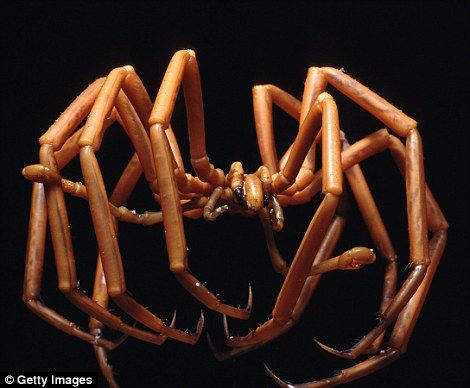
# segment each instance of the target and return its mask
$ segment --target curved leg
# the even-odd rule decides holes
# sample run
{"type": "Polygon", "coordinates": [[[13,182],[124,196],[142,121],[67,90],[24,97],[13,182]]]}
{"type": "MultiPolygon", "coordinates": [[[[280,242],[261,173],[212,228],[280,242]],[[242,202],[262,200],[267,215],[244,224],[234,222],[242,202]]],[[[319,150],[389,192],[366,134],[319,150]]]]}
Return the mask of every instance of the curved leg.
{"type": "MultiPolygon", "coordinates": [[[[406,352],[406,348],[419,315],[431,283],[443,253],[447,238],[445,230],[436,232],[429,243],[430,263],[426,275],[419,287],[399,315],[391,335],[387,348],[379,353],[351,367],[339,371],[333,376],[325,379],[299,384],[287,383],[282,380],[267,368],[268,373],[279,386],[286,387],[312,388],[321,387],[334,386],[346,383],[360,378],[370,374],[384,367],[392,362],[406,352]]],[[[443,218],[434,222],[447,223],[443,218]]],[[[438,207],[434,210],[440,211],[438,207]]]]}
{"type": "Polygon", "coordinates": [[[363,353],[385,330],[397,317],[400,312],[422,282],[429,264],[426,206],[426,187],[424,173],[422,146],[420,136],[416,128],[416,122],[404,114],[380,97],[362,85],[343,74],[326,69],[325,71],[330,77],[338,88],[360,105],[384,122],[391,125],[391,129],[407,137],[405,157],[406,161],[406,188],[410,247],[410,263],[412,270],[407,279],[382,315],[380,323],[350,349],[340,352],[323,345],[324,349],[343,357],[352,359],[363,353]]]}
{"type": "Polygon", "coordinates": [[[273,85],[258,85],[253,88],[253,107],[258,143],[263,164],[267,167],[272,175],[279,172],[279,162],[276,150],[273,126],[272,105],[275,104],[294,118],[299,121],[301,104],[297,99],[281,89],[273,85]]]}
{"type": "MultiPolygon", "coordinates": [[[[327,231],[316,256],[312,264],[309,275],[305,283],[295,306],[293,310],[291,320],[283,326],[281,330],[274,336],[268,340],[251,345],[240,347],[236,347],[224,352],[218,351],[213,344],[208,333],[207,336],[209,344],[217,360],[222,361],[245,354],[262,346],[279,336],[288,331],[295,323],[299,321],[313,294],[321,278],[322,273],[311,274],[313,268],[315,273],[315,267],[318,271],[319,266],[330,258],[344,229],[345,221],[345,201],[342,197],[335,215],[327,231]]],[[[226,337],[230,337],[227,320],[224,316],[224,326],[226,337]]],[[[272,235],[272,228],[270,230],[272,235]]],[[[277,250],[277,247],[273,247],[277,250]]]]}
{"type": "Polygon", "coordinates": [[[302,123],[301,128],[293,144],[287,164],[272,182],[273,193],[278,193],[289,187],[294,181],[317,133],[322,127],[323,192],[325,197],[310,223],[285,279],[272,313],[272,318],[244,337],[229,337],[226,341],[228,346],[241,347],[267,341],[282,332],[282,327],[291,321],[293,311],[298,300],[324,236],[336,210],[342,190],[342,181],[340,133],[336,104],[328,94],[324,93],[319,96],[302,123]]]}
{"type": "MultiPolygon", "coordinates": [[[[126,203],[131,194],[134,189],[137,182],[142,173],[142,167],[136,153],[127,165],[116,186],[111,196],[109,206],[114,207],[126,203]]],[[[109,296],[107,292],[106,281],[100,255],[98,254],[92,300],[104,309],[108,310],[109,296]]],[[[119,387],[114,377],[112,366],[108,361],[106,350],[94,345],[94,352],[102,373],[110,387],[119,387]]],[[[91,316],[89,322],[90,333],[96,336],[101,336],[105,328],[105,324],[91,316]]],[[[153,343],[162,344],[168,337],[161,335],[146,334],[143,330],[139,332],[134,329],[131,333],[141,335],[141,339],[146,340],[151,339],[153,343]]],[[[176,317],[175,314],[169,327],[173,327],[176,317]]],[[[115,226],[117,231],[118,225],[117,218],[115,216],[115,226]]]]}
{"type": "MultiPolygon", "coordinates": [[[[55,214],[50,220],[51,228],[60,235],[64,230],[64,226],[69,225],[65,214],[60,212],[65,210],[65,204],[61,200],[61,196],[55,188],[50,189],[46,181],[45,183],[33,183],[33,191],[26,263],[25,268],[25,282],[23,299],[30,309],[52,325],[67,333],[86,341],[100,346],[109,350],[115,348],[120,342],[112,342],[82,331],[74,324],[44,305],[40,296],[42,269],[44,258],[44,245],[48,211],[55,214]],[[50,197],[51,203],[46,201],[46,196],[50,197]]],[[[61,115],[41,138],[40,142],[48,151],[40,153],[48,160],[47,153],[52,153],[51,149],[56,149],[62,163],[66,164],[71,159],[77,147],[77,136],[69,136],[76,128],[89,112],[104,82],[104,79],[98,79],[82,92],[76,99],[61,115]]],[[[68,294],[70,281],[75,282],[74,286],[77,285],[73,258],[70,254],[70,244],[66,238],[61,241],[52,233],[56,237],[53,241],[58,248],[58,253],[55,255],[59,280],[59,287],[64,293],[68,294]]],[[[25,176],[34,181],[34,176],[27,176],[26,168],[23,172],[25,176]]],[[[114,120],[107,120],[106,126],[114,120]]]]}
{"type": "MultiPolygon", "coordinates": [[[[212,309],[236,318],[247,319],[250,313],[252,301],[251,289],[250,287],[247,308],[236,308],[223,303],[188,271],[187,248],[181,211],[178,190],[184,188],[185,192],[195,182],[207,182],[202,192],[212,193],[217,186],[225,187],[225,175],[222,170],[214,168],[209,162],[205,148],[205,138],[201,88],[197,63],[194,52],[189,50],[184,50],[176,53],[171,60],[165,75],[149,120],[151,126],[150,135],[159,185],[165,233],[170,264],[170,269],[181,284],[195,297],[205,305],[212,309]],[[168,128],[178,91],[181,84],[183,85],[186,104],[191,155],[191,162],[198,177],[193,179],[187,174],[183,174],[177,169],[172,157],[171,146],[164,132],[168,128]]],[[[192,192],[199,193],[199,189],[191,188],[192,192]]]]}
{"type": "Polygon", "coordinates": [[[426,273],[427,267],[429,263],[427,234],[425,184],[424,179],[421,142],[417,130],[412,130],[408,138],[407,147],[405,154],[406,162],[406,177],[408,220],[410,240],[410,263],[412,270],[407,279],[381,316],[380,323],[375,327],[350,349],[341,352],[320,344],[325,350],[345,358],[354,359],[364,352],[385,330],[396,318],[413,295],[421,283],[426,273]]]}
{"type": "MultiPolygon", "coordinates": [[[[23,293],[23,300],[26,304],[28,308],[47,322],[58,329],[68,334],[90,343],[95,343],[99,346],[110,350],[114,349],[120,342],[113,342],[83,331],[73,323],[45,305],[40,295],[41,291],[41,285],[44,257],[44,248],[46,236],[47,222],[47,213],[46,198],[44,190],[44,185],[40,183],[34,183],[31,204],[31,212],[29,224],[28,243],[26,257],[24,286],[23,293]]],[[[62,277],[62,273],[57,275],[62,277]]]]}
{"type": "Polygon", "coordinates": [[[237,308],[225,304],[219,301],[217,297],[213,294],[197,279],[190,273],[188,268],[187,249],[183,223],[181,207],[179,205],[179,198],[170,156],[171,151],[162,125],[154,123],[151,127],[151,139],[155,161],[157,168],[157,177],[159,185],[166,241],[171,270],[179,282],[197,299],[209,308],[230,316],[242,319],[248,319],[251,310],[252,300],[251,287],[249,291],[248,303],[246,308],[237,308]]]}
{"type": "Polygon", "coordinates": [[[170,327],[126,294],[126,290],[122,262],[117,241],[117,232],[114,225],[114,220],[109,210],[108,201],[103,181],[95,155],[95,151],[100,145],[103,133],[103,120],[115,104],[124,120],[129,119],[126,126],[127,132],[136,149],[140,161],[147,160],[147,162],[142,164],[147,180],[155,181],[154,169],[148,137],[138,119],[133,119],[134,113],[130,106],[126,111],[122,106],[126,102],[120,94],[122,83],[128,72],[125,68],[118,68],[111,72],[101,90],[93,107],[79,141],[80,151],[80,160],[89,200],[93,223],[95,228],[108,290],[108,293],[121,308],[135,319],[154,330],[173,338],[189,343],[195,343],[199,337],[203,322],[202,315],[199,321],[197,332],[193,334],[187,333],[170,327]]]}
{"type": "MultiPolygon", "coordinates": [[[[395,294],[397,281],[397,257],[386,228],[362,171],[361,166],[357,164],[345,171],[345,175],[369,233],[379,253],[386,262],[382,298],[379,310],[379,316],[383,314],[387,309],[395,294]]],[[[379,336],[365,353],[373,354],[378,351],[382,343],[385,332],[379,336]]],[[[343,141],[343,149],[347,149],[350,146],[345,138],[343,141]]]]}
{"type": "MultiPolygon", "coordinates": [[[[98,255],[95,277],[93,289],[92,300],[103,308],[108,310],[109,296],[107,293],[106,284],[101,261],[101,259],[98,255]]],[[[118,385],[114,377],[112,365],[108,363],[107,354],[106,350],[96,345],[92,346],[102,374],[105,378],[111,388],[117,388],[118,385]]],[[[95,318],[91,317],[89,321],[89,327],[90,333],[99,338],[102,336],[105,328],[104,324],[95,318]]]]}
{"type": "MultiPolygon", "coordinates": [[[[263,163],[270,169],[271,174],[275,174],[284,169],[289,158],[294,144],[292,144],[279,163],[276,151],[272,118],[272,107],[273,103],[278,106],[299,121],[299,131],[301,131],[303,126],[311,125],[311,120],[313,116],[309,117],[309,121],[305,122],[313,105],[317,100],[321,93],[325,91],[327,83],[325,76],[316,68],[310,68],[306,78],[302,101],[300,102],[292,96],[280,89],[272,85],[261,85],[253,87],[253,103],[258,142],[263,163]]],[[[294,181],[285,191],[285,195],[292,195],[296,192],[303,190],[310,182],[313,176],[315,168],[315,152],[319,139],[320,132],[315,138],[309,149],[294,181]]]]}
{"type": "MultiPolygon", "coordinates": [[[[95,115],[95,124],[101,122],[101,128],[91,138],[95,147],[99,147],[103,131],[111,120],[107,120],[107,111],[113,115],[114,109],[107,96],[110,89],[106,84],[114,85],[110,93],[116,95],[119,91],[119,84],[122,80],[124,75],[123,71],[115,71],[105,80],[98,80],[93,84],[63,113],[59,119],[41,138],[41,161],[43,166],[57,176],[61,167],[74,157],[85,137],[85,142],[90,133],[90,125],[85,126],[82,130],[77,131],[78,135],[73,135],[67,138],[84,117],[88,114],[88,110],[92,109],[91,116],[95,115]],[[58,149],[57,153],[60,163],[55,159],[54,148],[58,149]],[[101,112],[96,113],[96,105],[100,105],[101,112]]],[[[119,318],[112,315],[108,311],[92,301],[77,289],[77,285],[70,233],[67,228],[68,223],[62,189],[62,182],[46,182],[46,190],[51,227],[55,230],[52,234],[56,253],[56,259],[59,276],[59,287],[73,303],[88,314],[115,329],[144,340],[159,344],[166,338],[162,335],[144,331],[124,324],[119,318]]],[[[126,129],[131,130],[130,137],[136,145],[140,138],[144,140],[143,145],[137,144],[140,155],[145,157],[145,153],[151,154],[150,150],[145,150],[145,138],[141,129],[127,125],[126,129]]],[[[134,115],[125,111],[130,109],[124,96],[118,96],[122,118],[136,122],[134,115]]],[[[137,180],[142,171],[139,160],[135,157],[138,164],[132,179],[137,180]]],[[[145,172],[151,176],[153,164],[147,163],[145,172]]],[[[77,184],[70,189],[81,191],[84,187],[77,184]]],[[[100,344],[104,341],[93,337],[100,344]]],[[[121,116],[115,117],[122,123],[121,116]]],[[[117,197],[123,194],[116,193],[117,197]]],[[[89,119],[86,124],[91,124],[89,119]]]]}
{"type": "MultiPolygon", "coordinates": [[[[334,377],[301,385],[306,387],[331,386],[347,382],[371,373],[393,361],[404,352],[419,314],[436,269],[442,255],[446,241],[446,232],[448,225],[437,204],[424,181],[421,143],[418,132],[414,129],[409,131],[406,149],[397,138],[386,134],[384,130],[377,132],[369,137],[380,140],[379,142],[369,142],[367,138],[342,153],[343,168],[348,168],[379,151],[389,148],[399,168],[406,179],[407,195],[408,219],[410,238],[410,263],[413,269],[411,273],[395,297],[391,300],[382,316],[381,322],[360,341],[350,349],[340,352],[323,345],[321,346],[327,351],[346,358],[355,358],[359,355],[368,353],[389,325],[396,319],[396,323],[390,339],[388,348],[376,355],[352,367],[341,371],[334,377]],[[427,237],[428,229],[433,235],[429,243],[427,237]],[[361,146],[369,144],[366,148],[361,146]],[[429,250],[429,262],[427,254],[429,250]]],[[[268,370],[273,379],[282,386],[287,386],[285,383],[268,370]]]]}
{"type": "MultiPolygon", "coordinates": [[[[78,289],[77,282],[71,282],[65,277],[61,286],[65,294],[70,301],[83,311],[114,329],[122,332],[126,334],[154,344],[160,344],[164,342],[166,337],[161,335],[144,331],[125,324],[118,317],[114,316],[107,311],[107,303],[99,303],[99,300],[103,300],[106,296],[101,293],[98,299],[92,301],[78,289]],[[100,308],[101,305],[104,309],[100,308]]],[[[35,179],[47,183],[47,187],[52,186],[56,188],[47,190],[53,191],[55,199],[48,202],[48,208],[50,213],[57,214],[61,214],[58,222],[55,215],[51,218],[53,223],[60,225],[68,224],[66,212],[60,209],[65,209],[65,203],[63,203],[63,192],[70,192],[77,196],[87,199],[87,194],[85,186],[79,183],[75,183],[61,178],[59,174],[42,165],[37,166],[29,166],[24,170],[36,170],[29,174],[25,173],[30,179],[35,179]],[[43,167],[40,169],[41,175],[34,167],[43,167]]],[[[60,257],[55,259],[60,261],[61,269],[62,273],[74,274],[76,272],[73,257],[66,262],[60,257]],[[63,268],[68,269],[65,273],[63,268]]],[[[59,230],[53,237],[53,242],[55,241],[56,246],[61,246],[71,239],[69,235],[59,230]]],[[[32,222],[39,223],[41,217],[38,213],[32,217],[32,222]]],[[[101,338],[102,332],[93,334],[95,339],[101,338]]],[[[105,285],[105,279],[100,277],[102,283],[95,283],[95,284],[105,285]]],[[[73,256],[73,250],[69,253],[73,256]]],[[[41,236],[40,232],[35,234],[41,236]]],[[[37,203],[34,208],[39,206],[37,203]]],[[[33,230],[39,230],[39,227],[33,230]]]]}
{"type": "Polygon", "coordinates": [[[176,168],[175,172],[178,188],[188,192],[199,193],[201,189],[201,182],[206,182],[210,184],[205,189],[206,195],[218,186],[225,186],[225,175],[222,170],[214,167],[210,162],[206,152],[203,104],[199,71],[195,53],[191,50],[181,50],[174,54],[169,64],[156,99],[149,121],[150,125],[159,124],[166,131],[169,127],[176,99],[181,85],[183,86],[186,105],[187,118],[191,158],[191,163],[197,175],[199,182],[188,174],[184,174],[184,170],[176,168]]]}

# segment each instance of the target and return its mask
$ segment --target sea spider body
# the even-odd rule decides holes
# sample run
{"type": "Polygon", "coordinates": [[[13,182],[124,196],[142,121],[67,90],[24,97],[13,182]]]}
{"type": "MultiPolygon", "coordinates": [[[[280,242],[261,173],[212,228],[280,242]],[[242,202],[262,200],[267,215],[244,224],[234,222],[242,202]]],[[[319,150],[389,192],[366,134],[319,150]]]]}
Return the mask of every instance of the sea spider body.
{"type": "MultiPolygon", "coordinates": [[[[23,299],[31,310],[59,329],[93,344],[102,370],[111,385],[117,385],[106,361],[106,352],[120,344],[103,338],[103,328],[107,326],[133,337],[159,345],[169,337],[190,344],[198,341],[204,322],[202,314],[193,333],[174,328],[174,319],[168,325],[128,294],[118,240],[118,224],[124,222],[153,225],[163,222],[170,268],[178,281],[198,300],[208,308],[224,314],[226,343],[233,349],[225,353],[215,352],[217,358],[223,359],[239,355],[265,344],[288,330],[300,318],[322,274],[333,270],[355,270],[374,262],[376,255],[367,247],[354,247],[337,256],[332,256],[344,227],[343,201],[344,179],[348,183],[378,253],[386,262],[383,293],[379,310],[381,318],[375,327],[350,349],[338,351],[320,343],[324,350],[352,360],[363,354],[373,354],[370,358],[340,372],[333,378],[307,383],[309,387],[344,383],[371,373],[394,360],[405,350],[446,243],[447,223],[425,182],[422,144],[416,121],[340,70],[311,67],[308,72],[301,101],[272,84],[253,87],[253,102],[257,137],[263,165],[248,175],[240,162],[233,162],[228,173],[211,165],[206,150],[201,85],[195,53],[189,49],[173,54],[154,104],[131,65],[111,70],[107,77],[96,80],[72,103],[40,139],[39,165],[27,166],[22,173],[33,182],[33,190],[23,299]],[[273,268],[285,277],[270,318],[245,336],[235,337],[229,334],[227,317],[248,319],[252,305],[251,288],[246,308],[238,308],[224,303],[190,272],[183,216],[215,221],[223,212],[259,216],[273,268]],[[410,274],[397,291],[397,266],[394,248],[359,163],[385,150],[389,150],[405,179],[410,249],[410,274]],[[79,291],[67,210],[64,197],[66,193],[88,200],[99,251],[94,294],[90,297],[79,291]],[[91,317],[90,332],[81,330],[64,317],[46,306],[40,296],[47,223],[51,233],[60,289],[72,303],[91,317]],[[124,129],[135,151],[109,198],[96,156],[106,129],[117,121],[124,129]],[[278,251],[273,232],[283,229],[283,206],[306,203],[321,192],[322,198],[289,267],[278,251]],[[381,129],[350,145],[340,128],[337,106],[332,96],[324,91],[329,83],[386,125],[391,130],[381,129]],[[184,90],[193,174],[187,172],[170,123],[180,85],[184,90]],[[299,122],[295,139],[280,160],[277,154],[273,126],[272,109],[274,103],[299,122]],[[140,213],[126,209],[125,204],[142,174],[161,211],[140,213]],[[79,157],[84,184],[63,178],[60,171],[75,157],[79,157]],[[108,310],[109,297],[131,317],[143,325],[145,329],[129,325],[108,310]],[[380,351],[386,328],[395,323],[387,346],[380,351]],[[315,165],[317,151],[321,156],[321,168],[315,165]],[[406,138],[405,146],[395,135],[406,138]]],[[[274,380],[282,386],[288,386],[270,371],[274,380]]]]}

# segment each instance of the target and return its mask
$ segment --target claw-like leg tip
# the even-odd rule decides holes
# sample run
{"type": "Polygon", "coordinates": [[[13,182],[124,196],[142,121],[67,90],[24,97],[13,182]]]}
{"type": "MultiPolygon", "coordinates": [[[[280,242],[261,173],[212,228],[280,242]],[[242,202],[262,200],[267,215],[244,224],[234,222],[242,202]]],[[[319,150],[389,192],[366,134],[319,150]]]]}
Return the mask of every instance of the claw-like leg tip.
{"type": "Polygon", "coordinates": [[[245,308],[240,307],[236,307],[222,303],[219,301],[217,307],[213,309],[225,315],[227,315],[233,318],[241,319],[245,320],[249,319],[250,314],[252,309],[253,299],[253,294],[251,288],[251,284],[249,284],[249,291],[247,304],[245,308]]]}
{"type": "Polygon", "coordinates": [[[227,340],[232,337],[229,331],[228,320],[226,315],[224,313],[223,315],[223,322],[224,332],[226,340],[227,340]]]}
{"type": "Polygon", "coordinates": [[[351,358],[348,352],[340,351],[326,345],[315,339],[314,340],[317,344],[319,346],[324,350],[329,353],[337,356],[343,358],[347,359],[351,359],[351,358]]]}
{"type": "Polygon", "coordinates": [[[249,283],[249,292],[247,305],[245,310],[250,313],[252,309],[253,299],[253,295],[251,285],[251,283],[249,283]]]}
{"type": "Polygon", "coordinates": [[[199,319],[196,330],[196,333],[198,340],[202,332],[204,326],[205,320],[204,315],[202,309],[201,312],[200,317],[199,319]]]}
{"type": "Polygon", "coordinates": [[[171,321],[169,327],[173,328],[176,321],[176,310],[174,310],[173,316],[171,321]]]}
{"type": "Polygon", "coordinates": [[[267,372],[272,379],[273,379],[275,383],[282,387],[290,388],[295,386],[292,385],[292,384],[285,382],[282,380],[276,375],[270,369],[266,364],[263,364],[267,372]]]}

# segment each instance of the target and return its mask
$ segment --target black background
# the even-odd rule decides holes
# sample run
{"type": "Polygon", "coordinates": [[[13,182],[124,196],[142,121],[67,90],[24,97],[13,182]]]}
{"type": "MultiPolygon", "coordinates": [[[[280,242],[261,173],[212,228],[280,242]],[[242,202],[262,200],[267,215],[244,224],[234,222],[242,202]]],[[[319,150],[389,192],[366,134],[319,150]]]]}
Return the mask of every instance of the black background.
{"type": "MultiPolygon", "coordinates": [[[[418,120],[423,138],[427,181],[451,226],[448,245],[406,354],[391,365],[351,386],[464,386],[468,381],[467,353],[468,341],[468,226],[467,124],[468,120],[468,2],[311,2],[275,2],[274,6],[261,2],[198,3],[170,2],[123,4],[111,2],[86,3],[25,2],[2,7],[2,172],[1,371],[93,371],[97,369],[91,347],[52,328],[27,310],[21,299],[30,187],[20,174],[23,165],[37,163],[37,139],[88,83],[119,65],[133,64],[153,99],[173,51],[189,47],[197,51],[202,80],[206,117],[207,148],[212,161],[226,171],[233,160],[241,160],[249,171],[260,165],[251,108],[251,86],[271,82],[300,98],[307,69],[311,65],[340,67],[418,120]]],[[[263,362],[288,381],[301,382],[324,377],[353,363],[326,354],[313,343],[313,337],[338,348],[346,347],[372,327],[381,291],[383,263],[379,259],[375,265],[358,272],[326,274],[299,324],[278,340],[248,355],[219,364],[213,357],[204,335],[195,347],[169,340],[161,348],[130,339],[109,356],[122,386],[178,386],[262,387],[274,385],[264,371],[263,362]]],[[[232,322],[233,330],[241,334],[267,319],[282,281],[270,268],[258,220],[224,216],[215,223],[185,221],[192,271],[231,304],[245,304],[248,281],[253,285],[255,307],[250,322],[232,322]]],[[[159,316],[168,317],[177,309],[177,327],[193,330],[201,307],[177,282],[168,269],[162,226],[144,227],[123,225],[120,240],[128,287],[135,297],[159,316]]],[[[401,279],[407,274],[407,243],[403,183],[387,154],[365,162],[363,166],[399,255],[401,279]]],[[[85,201],[67,198],[81,287],[91,293],[96,247],[85,201]]],[[[109,192],[131,151],[123,132],[113,127],[106,136],[99,157],[109,192]]],[[[383,126],[335,91],[331,90],[339,106],[341,125],[352,142],[383,126]]],[[[287,258],[292,256],[318,202],[316,198],[311,204],[286,210],[286,227],[277,241],[287,258]]],[[[45,302],[85,329],[88,321],[57,290],[52,251],[48,243],[43,290],[45,302]]],[[[337,251],[359,245],[372,246],[353,202],[346,232],[337,251]]],[[[295,121],[275,111],[279,150],[285,149],[295,132],[295,121]]],[[[129,206],[138,210],[156,209],[144,184],[140,185],[129,206]]],[[[219,347],[223,346],[221,316],[205,310],[207,326],[219,347]]],[[[187,156],[184,107],[180,100],[172,121],[187,156]]],[[[63,175],[81,180],[76,162],[63,175]]]]}

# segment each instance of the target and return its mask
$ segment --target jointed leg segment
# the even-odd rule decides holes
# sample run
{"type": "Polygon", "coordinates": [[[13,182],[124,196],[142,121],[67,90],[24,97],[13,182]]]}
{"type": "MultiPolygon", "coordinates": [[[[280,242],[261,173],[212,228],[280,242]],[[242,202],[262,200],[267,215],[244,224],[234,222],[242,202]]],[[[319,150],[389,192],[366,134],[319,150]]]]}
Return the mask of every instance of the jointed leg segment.
{"type": "MultiPolygon", "coordinates": [[[[342,167],[351,186],[372,238],[387,261],[387,265],[384,282],[384,293],[382,298],[380,323],[348,351],[339,352],[323,345],[324,349],[346,358],[355,358],[359,355],[377,351],[383,338],[385,329],[397,318],[395,329],[391,337],[389,349],[351,368],[342,371],[334,378],[306,384],[305,386],[317,386],[334,385],[352,380],[374,371],[392,361],[404,351],[421,306],[444,247],[447,224],[425,183],[421,140],[414,121],[371,91],[337,70],[327,68],[316,70],[330,83],[389,126],[394,131],[407,138],[406,150],[396,138],[380,131],[370,136],[382,140],[376,143],[365,141],[343,152],[342,167]],[[410,239],[410,262],[413,270],[395,296],[396,272],[395,255],[389,239],[361,171],[357,165],[358,162],[389,147],[406,179],[408,219],[410,239]],[[429,243],[427,221],[434,226],[428,229],[435,234],[429,243]],[[429,258],[428,247],[432,254],[429,258]]],[[[295,195],[301,200],[310,197],[318,190],[323,174],[319,171],[304,190],[305,194],[298,192],[287,202],[296,202],[295,195]]],[[[287,385],[268,370],[272,377],[282,386],[287,385]]],[[[288,199],[283,195],[279,195],[281,201],[288,199]]]]}
{"type": "MultiPolygon", "coordinates": [[[[387,349],[331,378],[302,385],[308,387],[334,385],[350,381],[370,373],[391,362],[404,352],[445,246],[448,225],[425,182],[422,145],[416,122],[369,89],[338,70],[330,68],[309,68],[302,101],[272,85],[257,86],[252,90],[257,136],[263,165],[253,174],[245,174],[240,162],[233,163],[228,175],[211,164],[206,152],[203,105],[199,71],[194,52],[183,49],[174,55],[168,67],[154,105],[136,73],[130,66],[114,69],[106,78],[95,81],[68,108],[40,139],[39,165],[25,167],[24,176],[34,181],[23,297],[29,308],[55,327],[93,344],[103,372],[112,386],[116,386],[111,369],[106,360],[106,351],[115,348],[121,341],[108,341],[102,337],[105,325],[141,340],[160,345],[169,337],[191,344],[198,340],[204,323],[202,312],[194,334],[173,328],[174,320],[168,325],[127,294],[122,258],[118,243],[118,222],[128,222],[150,225],[163,222],[170,267],[176,278],[191,294],[210,309],[223,313],[227,345],[234,348],[225,354],[215,352],[219,360],[233,357],[257,348],[289,330],[301,316],[323,273],[336,269],[355,269],[374,261],[375,255],[367,248],[353,248],[339,256],[332,257],[344,225],[343,173],[346,178],[373,242],[386,262],[379,323],[351,348],[340,352],[320,343],[325,350],[345,358],[354,359],[363,354],[374,354],[380,349],[387,327],[395,322],[387,349]],[[257,213],[261,221],[274,270],[285,276],[270,319],[246,336],[230,337],[226,316],[247,319],[253,306],[250,287],[247,308],[237,308],[223,303],[189,271],[183,214],[213,220],[226,211],[237,211],[243,208],[248,214],[257,213]],[[396,254],[359,163],[388,148],[405,179],[410,249],[410,273],[398,292],[396,254]],[[93,297],[89,298],[79,290],[64,192],[88,200],[99,249],[93,297]],[[69,300],[90,317],[89,334],[43,304],[40,295],[47,222],[50,227],[60,289],[69,300]],[[376,132],[350,146],[341,131],[336,103],[325,90],[329,83],[384,123],[396,134],[406,138],[406,147],[385,129],[376,132]],[[115,121],[123,127],[135,151],[109,199],[96,156],[106,129],[115,121]],[[289,268],[277,248],[273,233],[283,227],[281,205],[306,203],[320,191],[324,196],[307,229],[289,268]],[[191,158],[195,176],[185,172],[182,157],[170,123],[177,96],[181,85],[184,90],[191,158]],[[295,140],[279,160],[276,150],[272,114],[273,103],[300,122],[295,140]],[[152,195],[161,206],[161,211],[138,214],[127,209],[125,205],[142,174],[148,183],[152,195]],[[62,179],[60,170],[78,155],[85,184],[62,179]],[[130,326],[108,311],[109,298],[132,317],[152,330],[148,331],[130,326]],[[264,201],[257,197],[241,203],[241,192],[251,183],[265,195],[264,201]],[[315,167],[316,152],[321,143],[322,170],[315,167]],[[87,115],[86,125],[76,130],[87,115]]],[[[288,385],[267,370],[279,385],[288,385]]]]}

